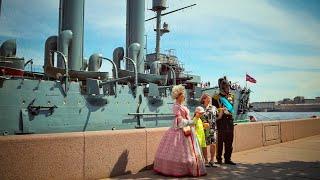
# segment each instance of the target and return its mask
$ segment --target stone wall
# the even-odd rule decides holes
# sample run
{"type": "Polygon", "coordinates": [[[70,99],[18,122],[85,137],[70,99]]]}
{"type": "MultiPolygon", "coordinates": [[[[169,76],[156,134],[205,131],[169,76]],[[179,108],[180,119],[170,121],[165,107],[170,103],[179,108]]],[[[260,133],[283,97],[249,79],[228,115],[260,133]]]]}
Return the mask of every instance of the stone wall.
{"type": "MultiPolygon", "coordinates": [[[[131,173],[136,173],[152,165],[154,156],[161,138],[168,128],[154,128],[152,129],[118,130],[114,131],[104,131],[69,133],[47,134],[30,135],[0,136],[0,179],[95,179],[108,177],[131,173]]],[[[247,123],[235,125],[234,152],[246,150],[297,139],[320,134],[320,118],[313,119],[247,123]]]]}

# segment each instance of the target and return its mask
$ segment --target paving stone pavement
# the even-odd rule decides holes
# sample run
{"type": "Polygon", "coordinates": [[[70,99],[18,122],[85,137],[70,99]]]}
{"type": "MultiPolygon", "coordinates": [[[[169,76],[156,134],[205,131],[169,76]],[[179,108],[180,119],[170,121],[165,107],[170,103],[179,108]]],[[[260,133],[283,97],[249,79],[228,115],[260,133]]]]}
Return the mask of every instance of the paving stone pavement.
{"type": "MultiPolygon", "coordinates": [[[[320,179],[320,135],[310,137],[284,143],[277,144],[254,149],[235,153],[233,153],[233,161],[237,163],[237,166],[227,165],[224,164],[217,168],[207,168],[207,175],[205,176],[195,178],[189,177],[185,177],[181,179],[256,179],[320,179]]],[[[151,170],[145,170],[147,171],[142,171],[136,174],[131,174],[110,178],[111,179],[175,179],[177,178],[168,177],[157,174],[151,170]]]]}

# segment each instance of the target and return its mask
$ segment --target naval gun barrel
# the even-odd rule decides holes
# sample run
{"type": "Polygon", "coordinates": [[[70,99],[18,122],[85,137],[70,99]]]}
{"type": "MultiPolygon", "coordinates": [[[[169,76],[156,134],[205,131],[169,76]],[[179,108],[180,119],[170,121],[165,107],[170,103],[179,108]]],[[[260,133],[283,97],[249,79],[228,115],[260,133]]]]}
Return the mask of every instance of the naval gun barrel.
{"type": "Polygon", "coordinates": [[[99,85],[100,88],[105,85],[112,83],[118,82],[119,81],[129,79],[133,77],[131,76],[126,76],[128,77],[124,77],[111,80],[107,81],[101,82],[99,85]]]}

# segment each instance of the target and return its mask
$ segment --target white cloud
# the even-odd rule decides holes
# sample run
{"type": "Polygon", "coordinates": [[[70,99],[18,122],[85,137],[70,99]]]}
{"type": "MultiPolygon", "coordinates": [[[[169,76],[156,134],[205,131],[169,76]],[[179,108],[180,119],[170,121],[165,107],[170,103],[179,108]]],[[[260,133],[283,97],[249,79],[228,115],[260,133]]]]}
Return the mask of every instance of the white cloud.
{"type": "MultiPolygon", "coordinates": [[[[250,102],[265,101],[278,101],[284,98],[289,98],[293,99],[296,96],[304,96],[307,98],[313,98],[320,95],[319,85],[318,84],[318,80],[320,77],[320,73],[297,71],[291,71],[286,73],[278,72],[262,74],[250,74],[257,80],[257,84],[253,84],[248,82],[247,85],[252,91],[250,98],[250,102]]],[[[244,86],[244,77],[234,76],[230,76],[227,78],[233,81],[231,82],[240,82],[241,86],[244,86]]]]}
{"type": "Polygon", "coordinates": [[[30,0],[26,1],[16,0],[12,0],[8,1],[2,1],[2,10],[0,18],[0,36],[19,38],[32,39],[40,38],[44,39],[49,36],[57,33],[58,27],[54,28],[50,26],[54,25],[58,25],[58,5],[59,1],[51,0],[45,0],[47,1],[39,0],[30,0]]]}
{"type": "Polygon", "coordinates": [[[276,101],[280,100],[284,98],[292,98],[296,96],[304,96],[307,98],[313,98],[320,95],[319,82],[320,77],[320,73],[315,72],[295,71],[290,71],[285,73],[279,72],[264,74],[258,74],[254,76],[257,80],[257,84],[252,84],[248,83],[253,91],[251,98],[252,102],[255,101],[276,101]]]}
{"type": "Polygon", "coordinates": [[[320,86],[319,82],[320,76],[320,56],[307,56],[260,53],[239,52],[234,54],[212,56],[207,59],[206,64],[222,64],[230,67],[225,71],[218,69],[212,66],[212,70],[213,74],[218,74],[214,77],[207,75],[202,76],[204,80],[214,80],[224,75],[228,76],[228,78],[234,82],[239,82],[243,87],[245,84],[245,73],[247,72],[258,81],[256,84],[247,83],[253,91],[251,98],[252,101],[261,101],[280,100],[285,97],[292,98],[299,95],[309,98],[313,98],[320,95],[320,86]]]}
{"type": "Polygon", "coordinates": [[[242,63],[245,64],[251,65],[251,64],[255,65],[266,66],[273,66],[290,68],[305,69],[316,69],[320,70],[320,55],[308,56],[304,55],[292,55],[269,53],[252,53],[244,51],[240,51],[232,54],[219,56],[212,56],[207,58],[208,60],[219,61],[217,60],[222,60],[225,62],[233,62],[237,61],[242,63]]]}
{"type": "MultiPolygon", "coordinates": [[[[85,8],[85,22],[86,28],[87,28],[95,32],[96,32],[105,37],[121,37],[125,36],[126,14],[126,1],[112,1],[112,4],[110,1],[100,0],[91,1],[93,0],[89,1],[86,1],[85,8]]],[[[90,36],[92,35],[87,35],[90,36]]]]}
{"type": "MultiPolygon", "coordinates": [[[[171,33],[163,35],[162,49],[175,48],[179,57],[187,66],[187,71],[191,70],[196,74],[202,74],[202,79],[215,81],[220,75],[228,75],[231,80],[243,82],[243,75],[246,71],[251,73],[259,82],[251,88],[255,91],[252,95],[252,100],[278,100],[284,97],[291,97],[308,94],[311,96],[320,95],[317,82],[320,77],[319,72],[309,72],[313,70],[319,70],[320,66],[320,24],[319,19],[313,18],[304,12],[291,12],[273,5],[269,1],[263,0],[256,1],[252,0],[243,0],[239,1],[233,0],[226,1],[210,0],[171,0],[167,3],[169,7],[166,12],[195,3],[197,6],[163,17],[163,21],[168,22],[171,33]],[[305,46],[316,51],[312,54],[302,53],[298,49],[293,53],[279,49],[275,52],[263,48],[272,46],[284,46],[293,44],[305,46]],[[211,67],[207,67],[210,62],[222,62],[231,66],[237,72],[220,71],[207,73],[211,67]],[[282,68],[287,68],[285,72],[273,71],[265,71],[272,66],[282,68]],[[200,63],[205,63],[206,67],[202,70],[200,63]],[[281,42],[281,45],[273,42],[281,42]],[[214,77],[214,73],[219,73],[214,77]]],[[[3,1],[2,14],[0,18],[0,35],[4,36],[17,37],[41,38],[42,45],[47,37],[57,32],[58,10],[58,0],[31,0],[27,1],[15,0],[3,1]],[[5,9],[7,2],[10,2],[12,7],[20,7],[17,9],[5,9]]],[[[98,49],[105,48],[104,54],[111,54],[113,49],[107,48],[102,44],[93,41],[90,36],[98,37],[111,46],[125,40],[126,8],[126,1],[87,0],[85,8],[85,27],[86,31],[85,38],[91,46],[92,51],[98,49]]],[[[33,49],[29,47],[18,48],[18,52],[27,58],[42,59],[43,49],[33,49]]],[[[146,31],[148,35],[148,50],[153,49],[155,36],[155,21],[146,22],[146,31]]],[[[146,18],[153,17],[155,12],[147,11],[146,18]]],[[[152,1],[146,0],[146,6],[151,9],[152,1]]]]}
{"type": "MultiPolygon", "coordinates": [[[[260,101],[279,100],[285,97],[293,98],[298,95],[301,95],[313,98],[320,95],[320,87],[319,83],[320,75],[320,54],[316,52],[312,54],[305,53],[299,49],[283,50],[279,47],[293,44],[304,45],[320,50],[320,22],[305,14],[297,13],[288,13],[285,9],[280,9],[271,5],[266,1],[209,1],[175,1],[177,5],[169,10],[178,8],[185,4],[198,3],[197,7],[179,14],[168,16],[167,20],[171,26],[173,36],[181,34],[188,37],[177,41],[171,41],[167,43],[177,47],[185,46],[189,42],[189,49],[190,53],[199,52],[199,46],[202,50],[198,55],[200,59],[196,58],[196,61],[200,61],[206,65],[203,69],[190,66],[199,73],[204,81],[210,80],[214,85],[219,77],[226,75],[234,82],[240,82],[241,86],[245,84],[244,73],[248,72],[257,79],[258,83],[251,85],[253,92],[251,97],[252,101],[260,101]],[[221,70],[218,64],[229,66],[226,70],[221,70]],[[276,51],[271,50],[270,46],[275,46],[276,51]],[[213,70],[207,74],[209,68],[213,70]],[[268,50],[264,50],[265,46],[269,48],[268,50]],[[285,71],[280,71],[282,67],[285,71]],[[278,43],[273,42],[282,42],[282,44],[278,43]]],[[[185,59],[188,64],[191,59],[185,59]]],[[[192,63],[193,66],[200,63],[192,63]]]]}
{"type": "MultiPolygon", "coordinates": [[[[235,28],[243,28],[234,23],[240,23],[244,26],[260,28],[265,30],[265,32],[255,32],[259,38],[272,39],[285,42],[309,45],[320,49],[320,22],[305,13],[299,12],[290,13],[284,9],[281,9],[272,5],[267,1],[263,1],[243,0],[239,1],[233,0],[226,1],[210,0],[202,0],[200,1],[192,0],[169,1],[169,7],[168,11],[190,4],[197,3],[197,6],[191,9],[187,9],[182,12],[166,16],[162,19],[167,20],[173,33],[183,33],[184,35],[195,36],[203,36],[210,39],[221,26],[224,26],[224,32],[219,32],[221,37],[231,36],[234,38],[240,34],[235,28]]],[[[155,24],[147,24],[149,34],[152,33],[152,28],[155,24]]],[[[247,38],[249,39],[252,34],[249,33],[247,38]]]]}

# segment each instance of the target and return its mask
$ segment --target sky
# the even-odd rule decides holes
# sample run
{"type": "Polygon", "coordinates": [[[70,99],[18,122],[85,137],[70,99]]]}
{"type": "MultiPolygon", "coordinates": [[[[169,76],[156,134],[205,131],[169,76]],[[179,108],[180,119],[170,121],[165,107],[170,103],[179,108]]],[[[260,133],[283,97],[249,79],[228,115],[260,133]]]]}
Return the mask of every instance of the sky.
{"type": "MultiPolygon", "coordinates": [[[[210,81],[212,85],[217,84],[217,79],[226,75],[231,82],[238,82],[241,86],[245,86],[245,74],[247,73],[257,80],[257,84],[247,83],[252,91],[251,102],[262,101],[276,101],[286,98],[292,98],[296,96],[305,96],[305,98],[313,98],[320,95],[320,0],[226,0],[167,0],[167,8],[164,12],[170,11],[196,3],[194,7],[163,17],[161,21],[169,24],[170,33],[161,36],[161,52],[166,53],[168,49],[174,49],[175,54],[184,64],[186,71],[200,75],[204,82],[210,81]]],[[[58,34],[58,16],[59,0],[2,0],[2,9],[0,17],[0,43],[8,39],[16,38],[18,47],[16,55],[29,59],[34,59],[36,64],[43,65],[44,44],[47,37],[58,34]]],[[[125,46],[126,0],[87,0],[85,4],[84,57],[89,57],[94,53],[101,53],[106,57],[112,57],[112,52],[116,47],[125,46]]],[[[145,23],[145,33],[147,37],[147,50],[149,54],[155,51],[155,21],[150,21],[145,23]]],[[[152,8],[152,0],[146,0],[146,18],[153,17],[155,13],[147,9],[152,8]]],[[[110,70],[109,64],[103,64],[102,70],[110,70]]]]}

